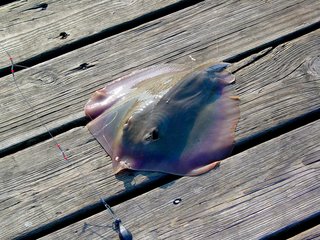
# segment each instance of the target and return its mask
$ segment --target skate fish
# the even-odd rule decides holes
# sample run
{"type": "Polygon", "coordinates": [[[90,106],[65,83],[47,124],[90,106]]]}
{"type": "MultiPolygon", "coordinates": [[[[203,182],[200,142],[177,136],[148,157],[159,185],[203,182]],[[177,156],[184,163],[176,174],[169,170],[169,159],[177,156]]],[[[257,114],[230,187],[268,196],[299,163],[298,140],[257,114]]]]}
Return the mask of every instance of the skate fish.
{"type": "Polygon", "coordinates": [[[132,73],[108,84],[102,89],[96,91],[86,105],[85,110],[86,115],[94,119],[86,126],[92,134],[111,157],[114,172],[117,173],[124,169],[129,169],[147,171],[156,171],[179,175],[198,175],[206,172],[215,167],[219,161],[229,156],[233,148],[234,142],[235,129],[240,115],[238,97],[234,96],[233,92],[235,76],[227,71],[228,63],[219,63],[202,69],[189,69],[181,65],[167,64],[149,67],[132,73]]]}

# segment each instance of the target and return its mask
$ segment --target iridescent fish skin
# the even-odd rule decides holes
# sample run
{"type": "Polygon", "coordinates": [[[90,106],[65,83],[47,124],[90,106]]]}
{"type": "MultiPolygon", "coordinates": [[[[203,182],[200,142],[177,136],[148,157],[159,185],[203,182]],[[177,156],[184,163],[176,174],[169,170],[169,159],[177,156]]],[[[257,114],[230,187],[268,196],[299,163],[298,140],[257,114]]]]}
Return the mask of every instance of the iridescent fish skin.
{"type": "Polygon", "coordinates": [[[191,71],[179,65],[162,65],[145,69],[134,73],[106,86],[103,90],[98,90],[85,107],[85,113],[95,119],[88,124],[88,128],[91,132],[112,158],[114,171],[117,173],[123,169],[129,169],[149,171],[156,171],[180,175],[197,175],[209,171],[221,160],[229,156],[233,148],[235,128],[239,118],[239,102],[234,95],[231,83],[235,82],[235,77],[226,70],[229,64],[220,63],[204,69],[191,71]]]}

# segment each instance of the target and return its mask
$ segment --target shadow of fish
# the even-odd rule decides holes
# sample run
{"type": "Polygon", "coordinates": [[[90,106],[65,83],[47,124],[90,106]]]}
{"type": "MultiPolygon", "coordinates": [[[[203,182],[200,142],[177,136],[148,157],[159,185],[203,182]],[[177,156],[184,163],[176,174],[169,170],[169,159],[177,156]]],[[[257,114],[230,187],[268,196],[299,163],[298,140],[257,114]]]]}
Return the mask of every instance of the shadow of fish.
{"type": "Polygon", "coordinates": [[[237,97],[233,95],[233,84],[235,77],[226,70],[229,64],[221,63],[202,69],[196,69],[190,70],[180,65],[165,64],[151,67],[138,71],[114,81],[95,93],[85,106],[85,113],[93,119],[87,126],[89,130],[102,146],[112,159],[114,172],[117,173],[124,169],[164,172],[179,175],[198,175],[206,172],[215,167],[219,161],[229,156],[232,150],[234,142],[234,133],[239,117],[239,102],[237,97]]]}

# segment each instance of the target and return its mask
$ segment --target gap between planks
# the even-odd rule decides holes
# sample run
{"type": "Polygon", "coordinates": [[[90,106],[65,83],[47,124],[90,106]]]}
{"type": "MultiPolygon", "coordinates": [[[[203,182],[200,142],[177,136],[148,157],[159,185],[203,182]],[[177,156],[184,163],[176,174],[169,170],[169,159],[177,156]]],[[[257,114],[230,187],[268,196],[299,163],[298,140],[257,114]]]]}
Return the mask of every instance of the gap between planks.
{"type": "MultiPolygon", "coordinates": [[[[138,26],[145,23],[198,3],[203,0],[187,1],[189,0],[165,0],[152,2],[144,1],[127,0],[123,1],[103,0],[98,0],[90,1],[86,0],[78,1],[69,1],[64,4],[55,0],[48,3],[41,3],[35,0],[19,2],[11,4],[0,9],[2,13],[0,16],[0,39],[2,37],[6,48],[10,50],[11,54],[19,65],[32,66],[87,45],[116,34],[138,26]],[[44,9],[40,7],[47,4],[44,9]]],[[[3,68],[9,64],[5,58],[0,58],[0,77],[11,72],[9,68],[3,68]]],[[[23,68],[17,67],[16,71],[21,70],[23,68]]]]}
{"type": "MultiPolygon", "coordinates": [[[[56,137],[66,148],[66,152],[70,157],[70,161],[64,162],[50,141],[44,142],[9,156],[0,160],[2,179],[6,180],[1,187],[3,228],[8,231],[1,236],[15,236],[19,233],[34,229],[58,218],[69,214],[83,207],[95,202],[100,198],[102,192],[106,196],[112,196],[121,192],[130,191],[145,183],[149,184],[166,175],[155,173],[131,172],[116,176],[112,173],[110,159],[85,128],[77,128],[56,137]],[[19,211],[20,216],[18,220],[11,213],[19,211]],[[12,222],[16,223],[13,227],[12,222]]],[[[319,72],[313,66],[319,62],[314,54],[318,52],[319,46],[318,30],[300,38],[277,47],[261,58],[237,72],[237,90],[241,99],[241,118],[237,130],[237,141],[274,126],[288,119],[298,117],[302,114],[312,109],[319,109],[319,72]]]]}
{"type": "MultiPolygon", "coordinates": [[[[225,59],[262,44],[266,43],[302,27],[319,21],[320,17],[316,14],[320,7],[315,0],[307,3],[296,0],[292,2],[284,1],[278,2],[274,7],[272,2],[260,2],[251,3],[239,1],[231,1],[224,4],[212,6],[211,2],[205,2],[172,14],[142,26],[82,48],[18,73],[17,77],[22,90],[43,120],[51,130],[83,117],[82,108],[92,92],[106,83],[106,79],[110,80],[136,69],[163,62],[183,62],[187,64],[197,64],[214,58],[225,59]],[[95,66],[84,71],[71,71],[85,61],[95,66]],[[191,55],[196,61],[192,62],[191,55]],[[291,15],[295,15],[293,21],[291,15]],[[273,28],[269,27],[276,24],[273,28]]],[[[11,77],[7,76],[2,79],[0,106],[2,113],[0,117],[1,134],[3,139],[0,143],[1,151],[45,133],[44,129],[40,126],[33,113],[25,105],[13,87],[11,77]]]]}
{"type": "MultiPolygon", "coordinates": [[[[299,235],[303,235],[303,233],[307,234],[307,232],[310,233],[314,228],[316,226],[320,223],[320,211],[314,211],[316,212],[299,221],[294,222],[289,225],[267,234],[267,235],[263,236],[260,240],[284,239],[286,239],[290,238],[294,236],[299,237],[299,235]]],[[[312,156],[308,156],[308,164],[304,161],[302,162],[306,165],[308,165],[316,162],[320,160],[319,159],[316,155],[312,156]]],[[[319,153],[315,152],[315,153],[319,155],[319,153]]]]}
{"type": "MultiPolygon", "coordinates": [[[[0,29],[4,30],[0,32],[0,36],[5,43],[7,47],[18,62],[27,60],[35,56],[54,49],[58,49],[66,44],[70,44],[90,35],[96,34],[104,30],[147,14],[152,12],[180,2],[179,0],[165,0],[160,2],[130,1],[94,0],[95,1],[82,0],[81,2],[72,0],[62,4],[56,0],[48,2],[47,8],[43,10],[37,8],[39,1],[33,0],[26,2],[22,1],[16,2],[0,8],[1,12],[0,20],[1,18],[0,29]],[[66,32],[70,34],[65,40],[58,36],[62,32],[66,32]]],[[[8,64],[4,59],[0,59],[0,66],[4,66],[8,64]]]]}
{"type": "MultiPolygon", "coordinates": [[[[318,130],[320,125],[319,120],[273,139],[227,159],[223,161],[218,168],[196,178],[184,177],[132,199],[118,205],[113,208],[124,224],[132,233],[135,239],[259,239],[267,234],[301,220],[318,211],[320,203],[320,184],[319,180],[320,166],[319,156],[320,150],[320,134],[318,130]],[[182,199],[179,204],[173,204],[173,201],[178,198],[182,199]]],[[[102,238],[111,239],[116,239],[116,235],[109,226],[112,221],[108,217],[104,211],[89,218],[85,219],[44,238],[49,239],[60,237],[64,239],[98,239],[102,238]]]]}
{"type": "Polygon", "coordinates": [[[318,240],[320,239],[320,238],[320,224],[316,226],[293,237],[288,240],[318,240]]]}

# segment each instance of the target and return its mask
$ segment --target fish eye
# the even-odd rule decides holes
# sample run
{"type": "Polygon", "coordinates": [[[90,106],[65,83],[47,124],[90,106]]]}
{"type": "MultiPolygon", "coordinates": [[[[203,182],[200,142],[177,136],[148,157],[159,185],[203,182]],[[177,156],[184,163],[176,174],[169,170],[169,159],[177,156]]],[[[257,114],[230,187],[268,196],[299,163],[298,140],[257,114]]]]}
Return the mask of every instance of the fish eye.
{"type": "Polygon", "coordinates": [[[150,141],[155,141],[159,139],[159,132],[157,128],[153,128],[150,132],[146,134],[145,139],[145,141],[152,142],[150,141]]]}

